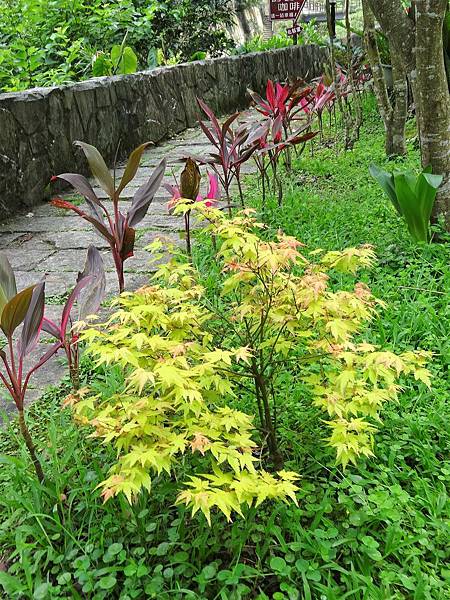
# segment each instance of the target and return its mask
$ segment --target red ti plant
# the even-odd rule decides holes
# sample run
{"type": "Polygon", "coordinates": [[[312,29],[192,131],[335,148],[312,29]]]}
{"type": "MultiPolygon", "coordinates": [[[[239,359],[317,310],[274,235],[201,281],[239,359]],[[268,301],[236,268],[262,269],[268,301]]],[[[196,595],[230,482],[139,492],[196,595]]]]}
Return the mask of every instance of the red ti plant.
{"type": "Polygon", "coordinates": [[[84,271],[78,274],[77,283],[69,296],[63,309],[61,318],[58,324],[47,318],[43,319],[42,329],[51,335],[59,341],[66,354],[71,381],[74,392],[80,389],[79,366],[79,346],[78,342],[79,336],[73,329],[72,309],[76,301],[78,305],[78,322],[98,311],[104,295],[106,283],[102,257],[96,247],[89,245],[84,271]]]}
{"type": "Polygon", "coordinates": [[[0,324],[1,330],[6,338],[6,346],[0,350],[0,358],[4,367],[4,372],[0,371],[0,379],[9,393],[17,408],[20,430],[32,460],[36,474],[41,483],[44,479],[44,473],[25,420],[24,409],[25,396],[31,376],[49,360],[61,348],[61,342],[55,342],[37,362],[26,371],[25,366],[25,360],[37,344],[43,323],[45,303],[45,283],[41,282],[17,293],[15,275],[5,254],[0,253],[0,324]],[[21,324],[22,329],[16,344],[14,334],[21,324]]]}
{"type": "Polygon", "coordinates": [[[266,88],[266,98],[263,98],[258,94],[249,89],[248,91],[255,105],[255,109],[264,116],[274,120],[280,116],[282,120],[282,124],[286,134],[290,128],[292,121],[300,119],[299,114],[302,110],[302,100],[310,96],[312,89],[309,85],[305,87],[303,82],[300,80],[292,84],[287,83],[285,84],[275,83],[271,80],[268,80],[266,88]]]}
{"type": "Polygon", "coordinates": [[[189,157],[186,161],[186,165],[180,176],[180,183],[178,186],[166,185],[166,189],[173,195],[168,204],[169,211],[175,211],[178,204],[184,212],[186,251],[190,258],[192,257],[190,226],[190,221],[191,209],[188,207],[195,202],[203,202],[207,206],[213,206],[220,198],[220,194],[217,174],[208,173],[209,183],[209,188],[205,197],[200,195],[200,188],[201,176],[199,168],[195,161],[189,157]]]}
{"type": "MultiPolygon", "coordinates": [[[[303,81],[299,80],[292,84],[289,83],[283,84],[278,83],[274,84],[273,80],[268,80],[266,88],[266,98],[263,98],[258,94],[249,89],[248,92],[252,99],[256,110],[272,123],[270,126],[278,128],[280,122],[283,130],[284,139],[287,139],[292,133],[293,122],[301,119],[304,114],[302,107],[302,102],[311,95],[312,88],[304,85],[303,81]]],[[[291,159],[288,147],[285,153],[285,162],[287,170],[291,170],[291,159]]]]}
{"type": "Polygon", "coordinates": [[[318,119],[321,138],[323,137],[323,112],[327,107],[330,111],[336,99],[336,95],[333,84],[328,86],[324,82],[324,77],[322,76],[321,80],[316,83],[314,92],[307,97],[302,99],[301,106],[305,113],[310,114],[315,114],[318,119]]]}
{"type": "Polygon", "coordinates": [[[91,223],[99,233],[109,244],[115,264],[120,292],[124,291],[124,262],[134,254],[135,234],[135,227],[144,218],[153,199],[161,184],[164,175],[166,164],[164,158],[155,169],[147,181],[135,193],[130,207],[126,213],[122,213],[119,208],[120,195],[124,189],[134,178],[139,167],[143,152],[150,144],[145,143],[136,148],[130,155],[123,175],[117,188],[114,176],[109,171],[102,156],[95,147],[78,140],[75,144],[81,147],[86,157],[92,173],[100,186],[108,195],[112,203],[112,208],[107,208],[105,203],[98,198],[89,182],[83,175],[66,173],[55,176],[52,180],[59,179],[69,183],[85,198],[89,211],[87,212],[67,201],[57,198],[52,201],[53,205],[60,208],[71,210],[87,221],[91,223]]]}
{"type": "Polygon", "coordinates": [[[292,133],[286,133],[283,127],[282,120],[280,113],[275,119],[266,118],[262,123],[256,123],[249,135],[249,141],[257,140],[259,149],[254,155],[255,161],[261,176],[263,203],[265,202],[266,196],[266,188],[269,183],[269,168],[272,174],[272,186],[274,191],[278,197],[278,206],[282,206],[283,194],[283,186],[282,181],[279,176],[279,165],[281,156],[290,148],[294,147],[300,144],[304,144],[317,135],[317,132],[308,131],[310,127],[309,121],[292,133]]]}
{"type": "Polygon", "coordinates": [[[198,104],[208,120],[207,124],[199,117],[199,124],[206,136],[215,148],[214,152],[210,153],[209,157],[194,157],[201,164],[209,164],[217,175],[222,186],[229,206],[231,206],[231,184],[235,178],[237,183],[242,207],[244,207],[244,202],[241,181],[241,167],[252,155],[256,150],[258,146],[257,142],[248,143],[249,130],[244,124],[235,128],[231,127],[241,113],[238,112],[232,115],[221,125],[211,108],[197,97],[198,104]]]}
{"type": "Polygon", "coordinates": [[[313,114],[317,116],[322,140],[323,137],[323,113],[326,108],[329,111],[331,120],[331,112],[334,108],[337,100],[340,104],[342,99],[349,95],[350,91],[348,84],[348,79],[339,67],[336,72],[336,77],[334,81],[329,75],[323,74],[315,83],[314,91],[307,97],[301,100],[302,110],[307,114],[313,114]]]}

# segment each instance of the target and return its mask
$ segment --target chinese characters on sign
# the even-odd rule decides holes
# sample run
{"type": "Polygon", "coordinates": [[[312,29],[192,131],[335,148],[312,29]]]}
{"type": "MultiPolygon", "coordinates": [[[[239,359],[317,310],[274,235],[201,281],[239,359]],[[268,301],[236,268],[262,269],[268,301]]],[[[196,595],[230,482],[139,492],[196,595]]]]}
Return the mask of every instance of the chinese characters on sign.
{"type": "Polygon", "coordinates": [[[292,27],[287,29],[287,35],[293,37],[297,35],[302,33],[302,26],[297,24],[292,27]]]}
{"type": "Polygon", "coordinates": [[[270,0],[270,16],[271,20],[276,20],[297,19],[298,16],[303,7],[307,0],[288,1],[282,0],[270,0]]]}

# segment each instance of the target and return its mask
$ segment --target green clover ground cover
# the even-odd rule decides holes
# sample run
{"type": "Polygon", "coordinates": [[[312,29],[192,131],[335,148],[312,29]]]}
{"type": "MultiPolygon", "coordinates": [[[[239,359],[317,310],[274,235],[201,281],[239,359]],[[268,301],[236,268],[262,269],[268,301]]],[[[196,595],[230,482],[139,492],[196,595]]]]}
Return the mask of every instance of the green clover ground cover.
{"type": "MultiPolygon", "coordinates": [[[[282,228],[312,248],[337,249],[364,243],[374,244],[379,259],[377,267],[362,278],[387,305],[369,329],[367,337],[396,351],[419,347],[432,351],[432,390],[407,384],[399,402],[385,408],[373,459],[343,472],[333,466],[333,456],[320,441],[326,435],[300,381],[288,373],[289,394],[279,414],[285,454],[294,458],[286,465],[301,472],[299,506],[273,505],[248,511],[247,518],[228,525],[222,517],[215,516],[209,529],[201,515],[192,519],[182,508],[169,506],[176,480],[158,483],[151,497],[142,495],[134,507],[119,499],[102,505],[96,488],[113,459],[109,450],[89,439],[71,423],[69,412],[58,407],[65,389],[54,390],[30,410],[30,421],[52,481],[42,492],[29,469],[28,458],[12,428],[0,435],[0,584],[5,598],[48,599],[84,598],[221,599],[387,600],[391,599],[444,600],[450,597],[449,539],[450,357],[450,250],[448,244],[416,245],[410,241],[405,227],[367,172],[371,161],[385,167],[382,130],[377,120],[369,118],[354,151],[337,155],[335,148],[318,149],[294,164],[282,210],[271,204],[264,215],[270,234],[282,228]]],[[[121,386],[121,373],[116,369],[96,374],[98,390],[107,395],[121,386]]],[[[215,272],[209,260],[209,240],[196,246],[195,261],[204,269],[206,285],[215,272]]],[[[248,187],[252,205],[259,211],[257,181],[251,180],[248,187]]],[[[411,149],[406,166],[418,166],[418,154],[411,149]]],[[[92,375],[92,366],[85,362],[85,377],[92,375]]]]}

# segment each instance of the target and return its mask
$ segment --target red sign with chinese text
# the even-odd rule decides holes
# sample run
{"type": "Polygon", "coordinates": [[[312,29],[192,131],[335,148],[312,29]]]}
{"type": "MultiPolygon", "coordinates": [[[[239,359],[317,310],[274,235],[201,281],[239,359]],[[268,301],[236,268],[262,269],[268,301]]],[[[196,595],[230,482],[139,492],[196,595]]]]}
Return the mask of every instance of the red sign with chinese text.
{"type": "Polygon", "coordinates": [[[306,2],[306,0],[287,1],[288,0],[270,0],[270,16],[271,20],[286,20],[291,19],[296,20],[298,17],[306,2]]]}

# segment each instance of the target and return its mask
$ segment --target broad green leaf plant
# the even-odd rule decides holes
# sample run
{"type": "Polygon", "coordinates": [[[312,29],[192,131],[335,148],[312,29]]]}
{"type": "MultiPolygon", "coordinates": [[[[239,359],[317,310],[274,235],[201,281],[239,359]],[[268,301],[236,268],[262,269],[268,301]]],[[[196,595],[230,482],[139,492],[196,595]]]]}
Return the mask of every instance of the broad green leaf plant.
{"type": "Polygon", "coordinates": [[[433,207],[438,189],[442,182],[444,176],[432,174],[430,166],[417,175],[410,171],[389,173],[372,164],[369,169],[371,175],[379,184],[394,206],[399,215],[405,219],[411,237],[417,242],[430,242],[430,236],[429,225],[433,207]]]}
{"type": "MultiPolygon", "coordinates": [[[[344,466],[373,454],[374,436],[384,402],[395,399],[400,391],[399,377],[410,374],[429,385],[426,353],[410,351],[399,355],[363,342],[359,334],[380,303],[363,283],[356,283],[353,291],[333,290],[329,284],[328,270],[354,275],[360,267],[370,267],[374,260],[373,248],[366,246],[337,252],[315,253],[308,259],[299,240],[280,233],[275,241],[265,241],[263,227],[246,211],[232,219],[201,202],[187,202],[185,210],[196,210],[200,219],[208,221],[219,245],[215,258],[223,270],[213,294],[203,289],[196,268],[177,257],[159,267],[152,284],[133,293],[123,294],[116,302],[117,310],[106,323],[97,325],[81,334],[98,364],[120,364],[126,377],[125,388],[109,398],[89,392],[69,398],[79,422],[95,428],[94,436],[115,447],[118,457],[108,478],[101,484],[105,500],[122,492],[131,502],[141,489],[151,490],[153,474],[172,474],[181,464],[190,466],[192,473],[176,500],[204,513],[208,521],[214,507],[230,518],[233,511],[242,514],[243,505],[257,505],[266,499],[295,500],[297,474],[284,471],[278,439],[276,406],[280,407],[287,392],[281,376],[289,370],[305,379],[311,391],[311,400],[324,411],[331,433],[327,441],[335,450],[338,463],[344,466]],[[258,421],[254,425],[251,417],[231,407],[242,392],[242,382],[253,383],[253,394],[258,421]],[[259,461],[266,462],[267,447],[275,473],[264,470],[259,461]]],[[[151,250],[158,252],[158,243],[151,250]]]]}
{"type": "Polygon", "coordinates": [[[126,45],[127,31],[120,45],[117,44],[113,46],[109,55],[103,52],[98,52],[92,65],[92,73],[94,77],[109,75],[125,75],[135,73],[138,67],[138,59],[134,51],[131,47],[126,45]]]}

